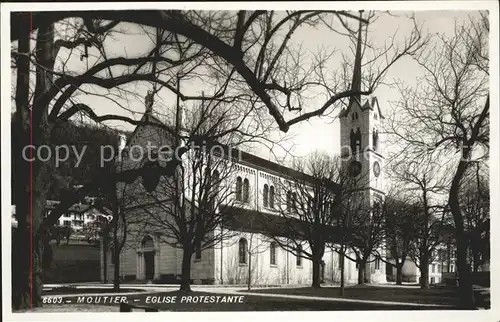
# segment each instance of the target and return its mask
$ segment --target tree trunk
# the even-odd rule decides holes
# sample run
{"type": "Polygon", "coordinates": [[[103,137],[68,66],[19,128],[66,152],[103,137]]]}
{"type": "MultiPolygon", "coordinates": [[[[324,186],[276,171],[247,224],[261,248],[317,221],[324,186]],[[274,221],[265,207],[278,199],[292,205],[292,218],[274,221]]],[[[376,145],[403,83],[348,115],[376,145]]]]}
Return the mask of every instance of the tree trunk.
{"type": "Polygon", "coordinates": [[[321,262],[321,258],[313,258],[313,268],[312,287],[315,288],[321,288],[321,279],[320,272],[321,262]]]}
{"type": "MultiPolygon", "coordinates": [[[[42,305],[43,276],[42,259],[44,239],[49,237],[49,231],[40,231],[46,204],[46,200],[53,159],[43,162],[37,159],[32,150],[25,155],[33,161],[24,160],[22,153],[25,146],[32,145],[36,148],[45,145],[50,145],[50,137],[51,127],[48,121],[48,102],[44,102],[41,97],[52,85],[52,75],[44,70],[53,70],[54,62],[54,34],[53,25],[41,24],[37,32],[36,53],[36,60],[41,66],[36,68],[36,83],[33,101],[35,105],[29,110],[29,60],[25,58],[18,58],[16,100],[16,118],[18,122],[15,126],[13,133],[17,141],[13,151],[15,160],[13,177],[15,197],[16,215],[18,226],[14,234],[13,245],[12,275],[13,286],[12,301],[13,309],[24,309],[32,307],[38,307],[42,305]]],[[[30,16],[26,14],[26,26],[15,26],[22,30],[22,36],[19,41],[19,52],[25,54],[30,51],[29,40],[30,35],[28,29],[30,16]]]]}
{"type": "Polygon", "coordinates": [[[250,251],[248,254],[248,268],[247,285],[247,289],[250,290],[251,290],[251,286],[252,276],[251,272],[252,266],[252,257],[250,251]]]}
{"type": "Polygon", "coordinates": [[[370,262],[365,262],[365,266],[364,279],[365,283],[371,283],[372,271],[372,266],[370,262]]]}
{"type": "Polygon", "coordinates": [[[339,256],[340,266],[340,296],[344,296],[345,290],[344,291],[345,285],[345,276],[344,278],[345,270],[345,256],[344,252],[345,252],[344,248],[343,241],[341,243],[340,258],[339,256]]]}
{"type": "Polygon", "coordinates": [[[20,226],[18,223],[18,227],[14,229],[13,235],[12,254],[12,302],[13,310],[30,308],[30,281],[30,248],[29,244],[30,236],[30,232],[27,226],[20,226]]]}
{"type": "Polygon", "coordinates": [[[114,237],[114,241],[113,254],[112,254],[114,261],[114,272],[113,289],[117,292],[120,288],[120,248],[118,244],[118,241],[116,229],[115,228],[114,237]]]}
{"type": "MultiPolygon", "coordinates": [[[[457,270],[459,278],[459,285],[461,301],[461,307],[464,309],[476,309],[473,289],[472,284],[472,275],[467,260],[467,240],[464,229],[463,217],[460,209],[458,197],[460,185],[468,164],[466,161],[469,158],[462,158],[459,164],[451,185],[449,196],[449,204],[454,221],[456,242],[457,246],[457,270]]],[[[467,154],[467,151],[462,152],[467,154]]]]}
{"type": "Polygon", "coordinates": [[[447,244],[447,261],[446,266],[447,272],[450,272],[451,266],[450,268],[451,264],[451,244],[449,241],[447,244]]]}
{"type": "Polygon", "coordinates": [[[191,286],[191,263],[192,251],[189,249],[184,248],[183,250],[182,271],[180,291],[191,291],[190,284],[191,286]]]}
{"type": "Polygon", "coordinates": [[[313,273],[312,280],[312,288],[321,288],[322,277],[321,274],[324,251],[325,251],[325,242],[321,238],[317,238],[313,243],[310,243],[312,254],[313,273]]]}
{"type": "Polygon", "coordinates": [[[26,201],[30,200],[30,170],[29,163],[22,158],[22,148],[30,143],[29,138],[29,63],[28,53],[30,50],[29,15],[25,14],[26,22],[18,26],[20,34],[18,49],[20,53],[26,54],[17,58],[16,115],[16,122],[13,126],[13,149],[14,161],[12,165],[12,173],[13,199],[15,204],[16,210],[15,216],[17,221],[17,227],[13,229],[12,242],[12,303],[13,309],[25,309],[31,307],[30,292],[31,277],[30,266],[31,257],[30,248],[30,204],[26,201]]]}
{"type": "Polygon", "coordinates": [[[420,288],[423,289],[428,289],[429,287],[429,260],[428,256],[424,256],[421,258],[420,269],[420,274],[421,272],[420,281],[420,288]]]}
{"type": "Polygon", "coordinates": [[[396,264],[396,285],[402,285],[402,281],[403,277],[402,270],[403,265],[401,262],[400,264],[396,264]]]}
{"type": "Polygon", "coordinates": [[[359,262],[358,263],[358,285],[362,285],[365,284],[364,278],[365,276],[365,263],[359,262]]]}
{"type": "Polygon", "coordinates": [[[104,274],[103,283],[106,284],[107,282],[107,258],[108,242],[108,238],[107,234],[103,234],[102,240],[103,254],[103,276],[104,274]]]}

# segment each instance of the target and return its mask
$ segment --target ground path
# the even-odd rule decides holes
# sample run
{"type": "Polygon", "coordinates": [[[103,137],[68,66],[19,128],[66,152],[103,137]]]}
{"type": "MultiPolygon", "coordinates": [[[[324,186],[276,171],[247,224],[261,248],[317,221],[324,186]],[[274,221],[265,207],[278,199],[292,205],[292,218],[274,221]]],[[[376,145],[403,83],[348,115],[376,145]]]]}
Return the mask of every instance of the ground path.
{"type": "MultiPolygon", "coordinates": [[[[423,303],[416,303],[393,301],[385,301],[331,297],[325,297],[305,295],[295,295],[266,293],[262,293],[247,291],[245,287],[229,286],[223,286],[219,285],[215,286],[205,285],[192,285],[192,290],[194,291],[221,294],[236,295],[234,294],[253,296],[267,298],[276,298],[300,300],[320,301],[338,303],[354,303],[387,306],[397,306],[399,305],[407,307],[434,307],[443,309],[448,308],[452,309],[455,307],[450,305],[423,303]]],[[[178,291],[179,285],[155,284],[127,284],[125,283],[120,286],[125,289],[142,289],[143,292],[109,293],[104,294],[111,296],[120,295],[127,296],[125,295],[152,294],[161,292],[178,291]]],[[[112,288],[112,284],[96,284],[86,283],[84,284],[73,284],[80,289],[85,288],[112,288]]],[[[93,294],[87,293],[83,294],[64,294],[63,297],[76,296],[97,296],[102,294],[93,294]]],[[[49,288],[61,286],[56,284],[48,284],[44,287],[49,288]]],[[[415,288],[415,286],[407,285],[398,286],[398,287],[409,288],[415,288]]],[[[282,287],[269,287],[268,289],[276,288],[277,289],[282,289],[282,287]]],[[[390,287],[395,285],[386,285],[390,287]]]]}

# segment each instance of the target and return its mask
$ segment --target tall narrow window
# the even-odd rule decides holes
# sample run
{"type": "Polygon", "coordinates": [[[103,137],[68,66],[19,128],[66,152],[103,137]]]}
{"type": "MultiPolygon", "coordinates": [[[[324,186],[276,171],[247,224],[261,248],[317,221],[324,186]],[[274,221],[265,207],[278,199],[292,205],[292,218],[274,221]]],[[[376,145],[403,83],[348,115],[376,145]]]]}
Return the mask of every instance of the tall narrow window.
{"type": "Polygon", "coordinates": [[[209,199],[210,211],[215,211],[217,204],[216,205],[217,196],[219,189],[219,184],[220,180],[219,177],[219,173],[216,169],[212,174],[211,181],[209,199]]]}
{"type": "Polygon", "coordinates": [[[216,170],[215,170],[212,175],[211,180],[212,183],[211,186],[212,189],[216,194],[219,187],[220,179],[220,175],[218,171],[216,170]]]}
{"type": "Polygon", "coordinates": [[[296,209],[298,208],[297,205],[297,201],[298,201],[297,197],[297,193],[293,191],[291,199],[292,209],[296,209]]]}
{"type": "Polygon", "coordinates": [[[300,267],[301,265],[302,267],[302,256],[301,258],[302,250],[302,246],[300,245],[298,245],[296,252],[296,266],[300,267]]]}
{"type": "Polygon", "coordinates": [[[199,241],[196,243],[195,252],[195,258],[196,260],[200,260],[202,255],[201,254],[201,241],[199,241]]]}
{"type": "Polygon", "coordinates": [[[271,242],[270,245],[270,265],[277,265],[277,253],[276,255],[277,249],[277,243],[275,242],[271,242]]]}
{"type": "Polygon", "coordinates": [[[269,205],[269,188],[267,184],[265,184],[263,190],[263,205],[264,207],[268,207],[269,205]]]}
{"type": "Polygon", "coordinates": [[[243,202],[248,203],[249,201],[249,181],[246,177],[243,182],[243,202]]]}
{"type": "Polygon", "coordinates": [[[381,258],[377,257],[375,263],[375,269],[378,270],[380,269],[380,259],[381,258]]]}
{"type": "Polygon", "coordinates": [[[114,247],[111,247],[110,250],[111,264],[114,265],[115,265],[115,260],[114,247]]]}
{"type": "Polygon", "coordinates": [[[356,152],[359,152],[361,149],[362,144],[361,141],[361,134],[360,129],[361,128],[357,127],[356,136],[356,152]]]}
{"type": "Polygon", "coordinates": [[[269,197],[269,206],[270,208],[274,208],[275,193],[274,186],[270,186],[269,197]]]}
{"type": "Polygon", "coordinates": [[[292,192],[290,191],[287,192],[286,203],[287,211],[291,211],[292,207],[292,192]]]}
{"type": "Polygon", "coordinates": [[[239,241],[239,263],[242,264],[246,264],[247,262],[247,242],[245,238],[241,238],[239,241]]]}
{"type": "Polygon", "coordinates": [[[372,135],[373,147],[374,151],[377,151],[378,149],[378,130],[374,128],[373,131],[372,135]]]}
{"type": "Polygon", "coordinates": [[[236,200],[241,201],[242,201],[242,178],[238,176],[236,180],[236,200]]]}

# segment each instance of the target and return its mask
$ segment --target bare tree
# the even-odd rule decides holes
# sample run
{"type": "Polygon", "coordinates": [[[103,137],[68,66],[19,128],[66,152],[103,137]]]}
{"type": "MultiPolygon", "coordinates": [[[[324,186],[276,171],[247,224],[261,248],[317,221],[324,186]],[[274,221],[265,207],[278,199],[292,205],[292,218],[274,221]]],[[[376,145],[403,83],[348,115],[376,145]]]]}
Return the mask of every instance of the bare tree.
{"type": "Polygon", "coordinates": [[[89,243],[100,243],[103,257],[103,264],[104,284],[107,280],[108,254],[111,253],[114,273],[113,282],[114,290],[119,290],[121,281],[120,276],[120,255],[128,240],[128,236],[131,232],[131,227],[137,223],[135,217],[129,215],[130,208],[137,204],[137,196],[130,193],[130,189],[128,184],[124,183],[115,184],[111,182],[107,185],[108,189],[104,197],[99,199],[93,206],[102,213],[95,218],[95,221],[91,222],[85,226],[82,232],[89,243]]]}
{"type": "MultiPolygon", "coordinates": [[[[383,196],[378,196],[373,204],[366,204],[366,201],[361,201],[350,215],[349,222],[350,228],[349,243],[349,247],[352,251],[354,257],[350,257],[346,253],[345,257],[357,263],[358,270],[358,284],[363,284],[369,281],[370,274],[366,274],[367,265],[376,260],[380,256],[379,251],[383,246],[385,242],[384,219],[382,208],[383,196]]],[[[360,196],[358,200],[365,200],[360,196]]]]}
{"type": "MultiPolygon", "coordinates": [[[[16,115],[20,122],[13,134],[19,137],[21,149],[13,151],[19,167],[15,197],[19,225],[13,242],[18,244],[20,256],[14,260],[13,297],[13,308],[40,306],[42,285],[40,266],[43,235],[47,228],[52,226],[66,209],[106,181],[119,181],[131,176],[140,177],[143,169],[134,169],[118,175],[100,174],[79,190],[69,196],[42,222],[42,216],[52,162],[28,162],[22,158],[22,147],[32,144],[36,147],[50,144],[50,134],[57,123],[78,116],[98,122],[117,121],[135,125],[147,123],[121,114],[102,115],[96,106],[90,106],[76,96],[96,96],[106,99],[130,113],[128,106],[122,106],[118,98],[136,97],[138,93],[126,86],[136,82],[153,83],[153,93],[158,95],[160,91],[173,93],[185,101],[210,100],[218,99],[230,102],[254,98],[259,102],[257,112],[264,108],[282,131],[286,132],[292,125],[311,118],[327,114],[344,100],[360,91],[351,89],[349,85],[350,78],[344,67],[331,79],[325,79],[327,61],[331,53],[318,52],[309,64],[302,52],[289,42],[295,30],[312,26],[323,26],[351,38],[357,32],[348,22],[355,19],[368,24],[373,15],[364,18],[345,11],[296,11],[284,12],[262,11],[214,12],[159,10],[155,11],[102,11],[16,12],[11,15],[11,40],[18,43],[12,49],[13,67],[16,71],[15,97],[16,115]],[[129,31],[127,23],[142,27],[153,40],[151,48],[147,48],[141,56],[129,57],[123,53],[112,52],[106,43],[114,41],[112,36],[129,31]],[[191,74],[211,89],[209,96],[187,93],[174,84],[179,75],[191,74]],[[321,89],[327,97],[322,105],[305,111],[306,91],[321,89]],[[78,56],[83,63],[72,69],[68,63],[78,56]],[[32,49],[30,42],[32,32],[36,33],[36,46],[32,49]],[[33,209],[29,209],[24,200],[33,200],[33,209]],[[29,266],[30,254],[34,254],[33,267],[29,266]],[[29,189],[32,181],[29,174],[34,172],[33,189],[29,189]],[[34,245],[25,242],[32,234],[34,245]],[[292,112],[292,117],[287,121],[284,115],[292,112]],[[30,84],[31,74],[35,80],[34,85],[30,84]]],[[[402,47],[391,44],[374,51],[369,63],[374,68],[361,94],[369,94],[381,83],[389,68],[403,56],[417,52],[423,43],[419,29],[415,27],[402,47]]],[[[160,128],[171,132],[171,127],[155,123],[160,128]]],[[[173,165],[164,169],[164,173],[168,174],[173,165]]]]}
{"type": "Polygon", "coordinates": [[[107,283],[107,275],[108,254],[110,247],[110,234],[111,226],[110,221],[107,216],[98,216],[95,220],[89,223],[85,224],[82,230],[82,233],[86,241],[91,244],[99,244],[102,250],[102,262],[103,284],[107,283]]]}
{"type": "Polygon", "coordinates": [[[172,176],[160,176],[157,187],[144,194],[141,209],[145,214],[142,231],[154,232],[160,240],[172,246],[183,250],[181,290],[190,291],[191,269],[192,254],[200,254],[205,249],[213,247],[218,243],[233,236],[235,232],[224,228],[226,224],[237,212],[233,206],[235,199],[235,179],[234,174],[240,153],[234,147],[245,142],[245,138],[227,130],[233,127],[234,118],[230,111],[224,111],[213,101],[204,103],[188,117],[189,122],[185,126],[183,131],[188,131],[190,137],[198,137],[199,142],[204,142],[204,145],[190,147],[189,152],[184,154],[181,162],[174,171],[172,176]],[[218,141],[212,140],[215,136],[220,137],[218,141]],[[225,136],[219,134],[225,132],[225,136]]]}
{"type": "MultiPolygon", "coordinates": [[[[87,30],[95,31],[113,27],[122,22],[129,22],[161,29],[178,38],[187,39],[209,50],[231,67],[266,106],[269,112],[283,131],[287,131],[291,125],[322,114],[335,103],[356,93],[349,86],[350,76],[342,86],[328,86],[328,91],[332,94],[323,105],[312,111],[285,121],[281,105],[288,110],[302,109],[302,104],[292,105],[292,95],[300,98],[306,88],[319,85],[319,89],[326,85],[316,76],[323,75],[322,62],[330,53],[316,55],[319,60],[307,65],[305,58],[290,49],[292,36],[298,29],[313,26],[323,26],[331,31],[347,37],[355,35],[357,31],[350,21],[358,21],[367,24],[375,20],[377,13],[371,12],[365,17],[344,11],[296,11],[278,12],[261,10],[252,12],[242,10],[237,12],[219,11],[190,11],[160,10],[158,11],[106,11],[40,12],[32,13],[31,28],[36,29],[41,26],[72,17],[77,17],[82,19],[87,30]],[[292,77],[300,66],[309,66],[305,72],[292,77]],[[287,101],[284,106],[275,100],[277,93],[287,101]],[[284,68],[283,62],[295,60],[291,68],[284,68]],[[96,25],[95,21],[112,21],[107,26],[96,25]],[[286,35],[282,39],[279,35],[286,35]],[[280,84],[279,79],[285,81],[280,84]]],[[[362,94],[369,95],[381,81],[389,68],[401,57],[417,52],[423,43],[419,29],[415,27],[403,46],[397,46],[393,43],[379,50],[373,50],[373,58],[369,62],[373,69],[368,75],[368,85],[362,94]]],[[[23,14],[13,15],[13,25],[24,23],[23,14]]],[[[20,29],[11,33],[11,39],[20,39],[24,35],[20,29]]]]}
{"type": "MultiPolygon", "coordinates": [[[[301,161],[297,161],[293,168],[298,172],[290,173],[280,182],[277,188],[277,213],[279,217],[279,231],[269,229],[275,233],[270,235],[284,250],[295,255],[313,261],[313,275],[312,286],[319,289],[321,280],[320,271],[323,257],[327,244],[337,241],[334,239],[338,217],[336,212],[339,208],[343,196],[340,188],[343,182],[338,182],[339,179],[345,180],[339,160],[321,152],[316,152],[301,161]],[[303,248],[306,243],[308,248],[303,248]]],[[[271,219],[277,215],[266,215],[271,219]]],[[[268,220],[272,224],[276,224],[275,220],[268,220]]]]}
{"type": "Polygon", "coordinates": [[[419,158],[423,155],[432,154],[438,157],[452,158],[456,163],[451,185],[448,190],[448,201],[453,218],[457,245],[457,261],[462,307],[469,309],[475,308],[470,268],[467,262],[467,239],[465,231],[464,218],[459,201],[459,193],[466,172],[476,157],[486,157],[489,149],[489,91],[488,48],[489,20],[486,12],[481,12],[479,17],[471,17],[470,21],[462,25],[456,25],[454,36],[450,38],[438,35],[434,46],[425,53],[414,57],[426,73],[418,82],[417,88],[408,88],[401,86],[400,90],[402,98],[398,107],[401,112],[393,121],[391,130],[402,142],[406,142],[412,157],[419,158]]]}
{"type": "Polygon", "coordinates": [[[271,250],[270,245],[270,241],[265,237],[259,232],[249,232],[247,234],[249,242],[248,243],[248,263],[247,290],[251,290],[252,283],[254,279],[257,279],[254,275],[257,267],[257,263],[253,263],[253,258],[257,259],[259,254],[266,252],[267,250],[271,250]]]}
{"type": "Polygon", "coordinates": [[[394,193],[389,193],[384,200],[382,204],[382,209],[384,217],[385,231],[385,235],[387,239],[386,246],[388,251],[385,258],[380,256],[381,260],[392,267],[396,268],[396,285],[402,285],[402,269],[410,253],[412,244],[416,236],[417,220],[417,206],[413,204],[407,196],[402,195],[398,196],[391,190],[394,193]]]}
{"type": "Polygon", "coordinates": [[[448,210],[445,193],[449,186],[449,177],[445,166],[441,165],[434,161],[427,158],[418,162],[414,161],[408,163],[403,161],[397,166],[393,168],[394,174],[404,184],[407,193],[412,193],[411,207],[415,222],[413,238],[410,244],[410,250],[408,254],[420,271],[421,278],[420,283],[421,288],[429,288],[429,266],[434,260],[436,248],[442,241],[440,234],[443,227],[445,215],[448,210]]]}
{"type": "Polygon", "coordinates": [[[363,198],[363,194],[355,193],[356,187],[358,185],[360,177],[357,178],[351,174],[348,167],[345,166],[340,169],[337,181],[339,184],[339,188],[337,192],[340,197],[339,203],[336,205],[335,210],[337,217],[336,227],[338,227],[338,231],[336,233],[338,236],[338,243],[329,243],[328,246],[333,250],[338,253],[339,257],[340,275],[340,296],[344,296],[345,286],[345,259],[354,260],[346,255],[352,245],[354,232],[353,219],[357,216],[356,214],[360,209],[362,202],[360,198],[363,198]]]}
{"type": "Polygon", "coordinates": [[[464,215],[465,232],[468,239],[469,249],[473,271],[476,273],[481,265],[489,261],[490,257],[490,215],[489,211],[490,207],[490,195],[488,178],[481,174],[480,169],[480,165],[478,162],[475,167],[470,167],[467,176],[467,180],[460,192],[460,205],[464,215]]]}

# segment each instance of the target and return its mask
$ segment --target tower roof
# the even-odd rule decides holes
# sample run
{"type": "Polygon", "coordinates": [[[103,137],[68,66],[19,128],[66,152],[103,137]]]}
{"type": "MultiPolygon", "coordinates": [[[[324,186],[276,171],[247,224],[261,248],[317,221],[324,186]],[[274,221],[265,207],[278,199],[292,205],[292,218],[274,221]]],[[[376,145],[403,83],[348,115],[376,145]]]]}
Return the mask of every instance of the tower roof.
{"type": "MultiPolygon", "coordinates": [[[[373,96],[370,101],[370,99],[366,99],[365,103],[363,105],[360,99],[356,98],[352,101],[354,102],[358,105],[361,110],[361,111],[372,110],[377,110],[379,115],[380,115],[380,118],[385,119],[380,108],[377,97],[373,96]]],[[[347,117],[350,111],[353,104],[351,102],[347,108],[342,110],[339,116],[342,117],[347,117]]]]}
{"type": "MultiPolygon", "coordinates": [[[[361,71],[362,49],[362,11],[360,11],[360,17],[359,24],[357,41],[355,58],[353,72],[353,76],[351,86],[351,90],[359,92],[361,91],[361,87],[362,75],[361,71]]],[[[360,94],[355,95],[351,96],[349,104],[350,106],[356,98],[360,102],[360,94]]]]}

